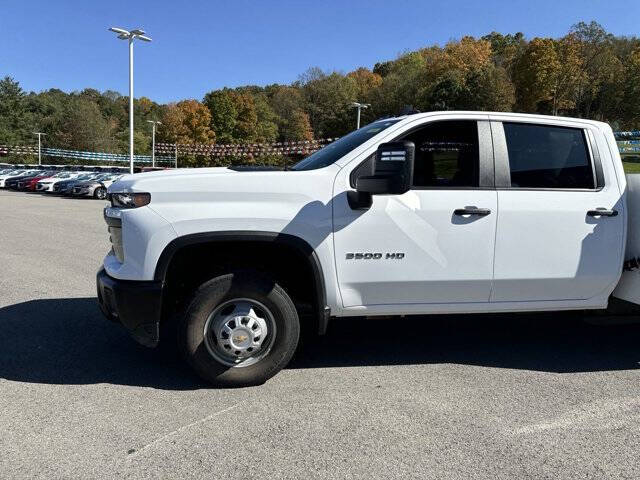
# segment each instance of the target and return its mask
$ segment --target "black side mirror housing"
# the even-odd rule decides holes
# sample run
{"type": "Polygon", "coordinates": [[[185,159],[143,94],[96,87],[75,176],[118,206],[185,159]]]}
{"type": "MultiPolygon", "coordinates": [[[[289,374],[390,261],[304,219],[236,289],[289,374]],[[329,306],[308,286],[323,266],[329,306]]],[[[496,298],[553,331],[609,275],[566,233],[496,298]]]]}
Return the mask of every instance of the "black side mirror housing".
{"type": "Polygon", "coordinates": [[[373,175],[367,176],[361,176],[356,179],[356,191],[348,194],[349,205],[354,209],[369,209],[372,203],[371,195],[402,194],[410,190],[412,182],[415,156],[415,146],[413,142],[405,141],[382,143],[378,148],[373,166],[373,175]]]}

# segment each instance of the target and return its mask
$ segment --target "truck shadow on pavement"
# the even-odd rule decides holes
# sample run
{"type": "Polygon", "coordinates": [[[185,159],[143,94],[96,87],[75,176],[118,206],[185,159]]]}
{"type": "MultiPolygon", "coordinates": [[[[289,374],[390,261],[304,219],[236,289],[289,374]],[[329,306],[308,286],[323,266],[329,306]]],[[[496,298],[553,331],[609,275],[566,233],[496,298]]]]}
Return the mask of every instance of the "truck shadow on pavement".
{"type": "MultiPolygon", "coordinates": [[[[332,322],[325,337],[307,339],[288,368],[299,369],[338,367],[449,363],[561,373],[625,370],[640,368],[640,325],[599,326],[587,324],[577,315],[564,314],[522,315],[498,315],[410,317],[391,319],[339,319],[332,322]]],[[[122,328],[105,320],[100,314],[95,297],[34,300],[0,308],[0,378],[22,382],[56,384],[80,384],[107,383],[173,390],[189,390],[206,387],[180,361],[136,344],[122,328]]]]}

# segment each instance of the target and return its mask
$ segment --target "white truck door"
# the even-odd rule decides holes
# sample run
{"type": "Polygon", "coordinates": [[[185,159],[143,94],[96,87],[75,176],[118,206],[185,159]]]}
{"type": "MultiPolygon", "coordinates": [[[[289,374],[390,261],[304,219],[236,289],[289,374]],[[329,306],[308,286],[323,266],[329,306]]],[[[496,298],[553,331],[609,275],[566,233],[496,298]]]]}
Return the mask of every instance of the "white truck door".
{"type": "Polygon", "coordinates": [[[373,195],[373,205],[367,210],[351,210],[345,194],[356,185],[354,177],[366,163],[336,179],[336,191],[340,193],[334,197],[334,239],[337,274],[344,307],[404,304],[448,304],[462,302],[488,302],[491,290],[497,211],[496,193],[493,187],[493,160],[489,121],[463,120],[433,120],[396,138],[415,142],[416,155],[413,188],[403,195],[373,195]]]}
{"type": "Polygon", "coordinates": [[[533,124],[514,117],[513,121],[491,122],[496,164],[496,186],[498,193],[498,220],[492,302],[570,301],[576,306],[589,299],[598,299],[597,303],[604,304],[621,272],[626,212],[609,152],[598,148],[597,138],[603,139],[602,133],[590,124],[565,122],[533,124]]]}

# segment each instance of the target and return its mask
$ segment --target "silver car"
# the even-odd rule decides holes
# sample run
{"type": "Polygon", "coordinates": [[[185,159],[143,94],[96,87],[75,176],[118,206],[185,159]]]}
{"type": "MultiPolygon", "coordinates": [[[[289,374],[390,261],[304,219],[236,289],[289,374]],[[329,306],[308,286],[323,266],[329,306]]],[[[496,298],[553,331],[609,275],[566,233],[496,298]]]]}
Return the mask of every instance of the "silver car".
{"type": "Polygon", "coordinates": [[[71,194],[74,196],[79,196],[92,197],[98,199],[107,199],[107,188],[123,175],[105,174],[90,180],[74,184],[71,194]]]}

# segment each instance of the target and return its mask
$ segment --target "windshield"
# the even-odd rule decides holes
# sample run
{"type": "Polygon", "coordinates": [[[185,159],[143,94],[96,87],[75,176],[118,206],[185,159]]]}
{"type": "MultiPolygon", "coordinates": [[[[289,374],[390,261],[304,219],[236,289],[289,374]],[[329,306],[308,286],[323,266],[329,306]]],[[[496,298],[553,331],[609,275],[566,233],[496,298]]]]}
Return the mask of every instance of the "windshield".
{"type": "Polygon", "coordinates": [[[400,120],[395,119],[374,122],[359,129],[341,138],[319,150],[301,161],[292,167],[292,170],[311,170],[325,167],[334,163],[345,155],[385,129],[398,122],[400,120]]]}

